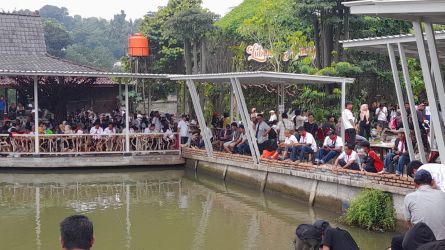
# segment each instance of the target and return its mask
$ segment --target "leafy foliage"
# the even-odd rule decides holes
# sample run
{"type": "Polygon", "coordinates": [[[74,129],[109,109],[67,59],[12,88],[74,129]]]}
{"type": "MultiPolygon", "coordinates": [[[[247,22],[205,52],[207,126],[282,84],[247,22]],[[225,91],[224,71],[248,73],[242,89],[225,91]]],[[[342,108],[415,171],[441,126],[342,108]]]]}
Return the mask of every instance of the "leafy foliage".
{"type": "Polygon", "coordinates": [[[395,212],[391,195],[382,191],[374,189],[364,189],[351,203],[350,209],[349,207],[346,213],[340,220],[350,225],[357,225],[368,229],[369,230],[393,230],[395,225],[395,212]]]}

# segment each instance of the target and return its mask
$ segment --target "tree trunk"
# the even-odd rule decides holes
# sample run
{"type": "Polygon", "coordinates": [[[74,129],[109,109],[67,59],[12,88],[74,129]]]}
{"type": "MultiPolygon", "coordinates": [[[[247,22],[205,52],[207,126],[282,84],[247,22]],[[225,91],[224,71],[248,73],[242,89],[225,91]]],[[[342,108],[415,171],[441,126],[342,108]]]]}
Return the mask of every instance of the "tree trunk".
{"type": "Polygon", "coordinates": [[[321,34],[323,45],[323,61],[322,65],[324,67],[322,68],[331,66],[332,60],[333,40],[333,26],[329,19],[328,15],[326,11],[322,11],[322,20],[324,20],[322,23],[322,36],[321,34]]]}
{"type": "Polygon", "coordinates": [[[193,41],[193,74],[198,74],[198,66],[199,68],[198,61],[198,50],[197,41],[195,41],[197,40],[193,41]]]}
{"type": "Polygon", "coordinates": [[[317,15],[313,15],[314,36],[314,37],[316,53],[315,66],[319,69],[321,69],[322,65],[321,58],[321,49],[320,38],[319,21],[317,15]]]}
{"type": "Polygon", "coordinates": [[[206,74],[207,55],[207,53],[206,40],[203,38],[201,42],[201,69],[200,73],[202,74],[206,74]]]}
{"type": "Polygon", "coordinates": [[[192,67],[191,52],[191,48],[190,42],[189,40],[185,40],[184,43],[184,59],[185,63],[186,73],[188,75],[192,74],[192,67]]]}

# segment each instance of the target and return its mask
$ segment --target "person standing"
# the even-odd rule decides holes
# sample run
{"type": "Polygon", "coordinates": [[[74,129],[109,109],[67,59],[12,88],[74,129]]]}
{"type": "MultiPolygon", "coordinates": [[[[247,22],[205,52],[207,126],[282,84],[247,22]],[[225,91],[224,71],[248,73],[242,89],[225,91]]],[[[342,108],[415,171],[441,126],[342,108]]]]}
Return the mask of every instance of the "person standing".
{"type": "Polygon", "coordinates": [[[278,118],[274,110],[270,110],[272,111],[269,111],[270,116],[269,121],[269,123],[274,123],[272,122],[278,121],[278,118]]]}
{"type": "Polygon", "coordinates": [[[377,122],[382,125],[383,128],[386,128],[387,126],[388,110],[386,106],[385,106],[382,102],[376,110],[377,122]]]}
{"type": "Polygon", "coordinates": [[[255,137],[256,137],[260,155],[261,155],[263,150],[267,148],[269,145],[268,137],[268,133],[270,130],[270,128],[264,120],[264,118],[263,114],[257,114],[257,123],[255,126],[255,137]]]}
{"type": "Polygon", "coordinates": [[[6,102],[4,96],[2,96],[4,95],[0,96],[0,120],[3,120],[5,112],[6,112],[6,102]]]}
{"type": "Polygon", "coordinates": [[[354,117],[352,113],[353,106],[352,102],[348,101],[347,100],[344,111],[342,113],[342,121],[345,131],[345,139],[346,143],[351,144],[349,145],[355,146],[356,138],[356,133],[354,117]]]}
{"type": "Polygon", "coordinates": [[[360,109],[360,113],[359,130],[359,135],[367,139],[368,138],[371,136],[371,130],[370,113],[367,104],[363,104],[360,109]]]}
{"type": "Polygon", "coordinates": [[[180,121],[178,123],[178,131],[180,138],[180,142],[182,145],[187,144],[189,137],[189,124],[187,121],[187,117],[186,115],[182,115],[182,117],[180,121]]]}
{"type": "Polygon", "coordinates": [[[279,140],[280,142],[284,142],[286,140],[285,131],[286,130],[294,130],[294,124],[288,117],[287,113],[284,113],[280,116],[282,116],[282,120],[278,123],[278,128],[279,140]]]}
{"type": "Polygon", "coordinates": [[[313,114],[308,112],[307,121],[306,123],[305,121],[303,126],[307,132],[311,134],[316,138],[316,134],[318,131],[318,126],[316,122],[315,123],[315,118],[313,114]]]}

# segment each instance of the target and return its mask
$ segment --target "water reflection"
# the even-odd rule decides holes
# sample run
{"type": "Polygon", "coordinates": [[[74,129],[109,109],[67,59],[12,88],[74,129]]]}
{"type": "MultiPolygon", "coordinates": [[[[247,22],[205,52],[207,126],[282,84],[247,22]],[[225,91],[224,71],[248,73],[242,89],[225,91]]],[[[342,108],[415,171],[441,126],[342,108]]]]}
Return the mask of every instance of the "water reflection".
{"type": "MultiPolygon", "coordinates": [[[[152,171],[138,170],[124,171],[115,170],[119,173],[76,172],[42,173],[0,173],[0,235],[2,235],[2,248],[14,250],[35,249],[58,249],[58,223],[65,217],[75,213],[86,214],[93,220],[97,240],[94,249],[260,249],[290,249],[295,226],[300,223],[309,223],[319,217],[332,221],[336,215],[325,211],[310,208],[304,204],[275,195],[264,194],[258,191],[202,177],[186,176],[183,170],[152,171]],[[28,230],[33,223],[35,231],[28,230]]],[[[363,249],[383,249],[389,240],[390,235],[371,233],[363,230],[349,229],[360,244],[363,249]]]]}

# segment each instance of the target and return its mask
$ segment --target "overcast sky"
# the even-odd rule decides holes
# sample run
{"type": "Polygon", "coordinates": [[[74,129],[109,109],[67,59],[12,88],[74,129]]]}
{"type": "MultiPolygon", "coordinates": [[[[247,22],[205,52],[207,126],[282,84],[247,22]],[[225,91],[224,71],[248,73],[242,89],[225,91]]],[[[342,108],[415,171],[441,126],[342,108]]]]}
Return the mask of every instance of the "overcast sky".
{"type": "MultiPolygon", "coordinates": [[[[129,18],[135,19],[140,18],[148,11],[155,11],[160,6],[165,6],[168,0],[88,0],[0,0],[0,10],[9,11],[24,9],[36,10],[47,4],[68,8],[70,15],[80,15],[84,17],[101,17],[107,19],[113,18],[113,15],[120,12],[120,10],[124,10],[129,18]]],[[[227,13],[231,8],[236,6],[244,0],[203,0],[203,6],[218,14],[223,15],[227,13]]]]}

